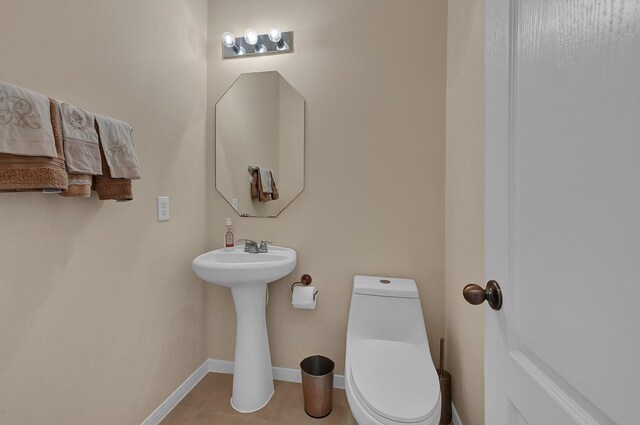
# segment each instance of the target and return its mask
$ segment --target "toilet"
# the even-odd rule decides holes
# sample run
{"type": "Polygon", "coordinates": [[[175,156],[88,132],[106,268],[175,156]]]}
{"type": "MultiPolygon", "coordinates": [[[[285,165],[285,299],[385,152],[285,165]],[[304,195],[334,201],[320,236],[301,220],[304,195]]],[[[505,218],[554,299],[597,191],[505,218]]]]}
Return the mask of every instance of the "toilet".
{"type": "Polygon", "coordinates": [[[419,296],[415,281],[406,279],[364,276],[355,276],[354,280],[349,314],[346,345],[345,386],[348,401],[353,415],[359,425],[397,425],[404,424],[427,425],[438,424],[440,419],[440,390],[438,376],[431,357],[419,296]]]}

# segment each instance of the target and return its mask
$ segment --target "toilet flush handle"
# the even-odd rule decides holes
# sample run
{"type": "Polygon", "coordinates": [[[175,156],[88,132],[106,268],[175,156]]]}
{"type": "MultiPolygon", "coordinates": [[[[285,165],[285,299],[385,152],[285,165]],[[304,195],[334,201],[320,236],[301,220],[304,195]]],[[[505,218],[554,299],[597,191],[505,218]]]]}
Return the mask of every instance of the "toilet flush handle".
{"type": "Polygon", "coordinates": [[[476,284],[470,284],[465,286],[463,290],[463,296],[467,302],[473,305],[480,305],[486,300],[491,308],[497,311],[501,309],[503,301],[502,293],[499,283],[491,279],[487,284],[485,289],[476,284]]]}

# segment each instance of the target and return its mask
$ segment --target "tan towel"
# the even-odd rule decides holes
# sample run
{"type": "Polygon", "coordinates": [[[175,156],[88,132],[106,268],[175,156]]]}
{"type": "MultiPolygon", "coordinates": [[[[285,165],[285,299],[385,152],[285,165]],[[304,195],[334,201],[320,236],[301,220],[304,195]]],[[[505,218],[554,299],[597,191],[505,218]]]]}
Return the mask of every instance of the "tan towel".
{"type": "Polygon", "coordinates": [[[251,181],[251,197],[253,198],[257,198],[259,197],[258,180],[258,173],[257,169],[252,169],[251,171],[250,169],[251,181]]]}
{"type": "Polygon", "coordinates": [[[49,101],[49,116],[53,139],[57,154],[55,158],[40,156],[24,156],[0,153],[0,191],[5,192],[30,191],[53,191],[66,190],[68,186],[68,177],[65,168],[65,160],[61,134],[57,128],[58,122],[57,105],[53,99],[49,101]]]}
{"type": "Polygon", "coordinates": [[[96,119],[99,128],[101,145],[103,151],[106,155],[106,160],[113,178],[141,179],[140,167],[133,140],[133,130],[128,123],[104,116],[96,115],[96,119]]]}
{"type": "Polygon", "coordinates": [[[62,119],[62,132],[67,169],[69,173],[97,175],[102,174],[102,163],[100,157],[100,152],[98,136],[95,126],[94,114],[74,106],[59,101],[62,119]]]}
{"type": "Polygon", "coordinates": [[[41,156],[53,158],[58,158],[50,116],[50,104],[49,97],[5,82],[0,81],[0,153],[30,156],[41,156]]]}
{"type": "MultiPolygon", "coordinates": [[[[130,179],[114,178],[111,175],[104,153],[101,158],[104,174],[95,176],[93,178],[93,188],[98,194],[99,200],[115,200],[119,202],[125,202],[133,199],[132,184],[130,179]]],[[[99,133],[100,127],[98,122],[96,120],[96,127],[99,133]]],[[[100,144],[100,150],[102,153],[102,141],[100,144]]]]}
{"type": "Polygon", "coordinates": [[[277,186],[277,185],[274,174],[271,170],[271,186],[272,192],[271,194],[272,200],[278,200],[279,198],[279,192],[277,186]]]}
{"type": "Polygon", "coordinates": [[[74,198],[89,198],[91,195],[92,179],[92,175],[75,174],[69,173],[68,178],[68,189],[58,194],[63,197],[74,198]]]}
{"type": "Polygon", "coordinates": [[[273,171],[259,166],[256,170],[251,170],[251,194],[252,198],[257,198],[261,202],[266,202],[279,199],[279,194],[275,177],[273,171]]]}
{"type": "MultiPolygon", "coordinates": [[[[69,173],[68,176],[68,189],[58,194],[63,197],[74,198],[87,198],[91,196],[92,175],[69,173]]],[[[62,134],[62,119],[59,105],[57,101],[53,101],[55,105],[57,114],[57,123],[55,127],[58,134],[62,134]]]]}

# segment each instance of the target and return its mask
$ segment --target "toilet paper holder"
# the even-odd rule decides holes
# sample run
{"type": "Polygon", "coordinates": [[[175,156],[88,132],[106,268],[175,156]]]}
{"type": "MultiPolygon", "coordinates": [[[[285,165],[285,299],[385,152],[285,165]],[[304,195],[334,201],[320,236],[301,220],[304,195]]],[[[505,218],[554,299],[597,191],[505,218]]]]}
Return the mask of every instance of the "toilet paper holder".
{"type": "MultiPolygon", "coordinates": [[[[293,292],[295,286],[299,284],[305,286],[306,286],[310,285],[312,281],[312,277],[308,274],[303,274],[300,281],[294,282],[291,286],[291,292],[293,292]]],[[[316,295],[318,294],[318,290],[316,290],[313,296],[313,298],[314,302],[316,299],[316,295]]]]}

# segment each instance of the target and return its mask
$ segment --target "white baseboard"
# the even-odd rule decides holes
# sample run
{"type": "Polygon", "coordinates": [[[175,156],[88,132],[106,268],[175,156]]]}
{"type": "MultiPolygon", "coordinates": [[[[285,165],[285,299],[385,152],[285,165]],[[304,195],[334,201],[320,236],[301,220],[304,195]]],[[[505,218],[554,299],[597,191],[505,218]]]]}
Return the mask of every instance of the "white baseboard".
{"type": "Polygon", "coordinates": [[[234,362],[232,361],[212,359],[208,359],[208,372],[222,373],[227,374],[233,374],[234,370],[234,362]]]}
{"type": "MultiPolygon", "coordinates": [[[[184,382],[152,413],[143,421],[141,425],[158,425],[177,405],[209,372],[231,374],[233,374],[233,361],[213,359],[208,359],[184,382]]],[[[300,383],[301,381],[301,373],[299,369],[294,369],[278,367],[273,367],[273,376],[275,380],[300,383]]],[[[344,389],[344,375],[334,375],[334,388],[344,389]]],[[[454,421],[456,425],[460,425],[454,421]]]]}
{"type": "Polygon", "coordinates": [[[287,368],[277,367],[273,367],[273,376],[275,380],[291,382],[301,383],[301,374],[299,370],[287,368]]]}
{"type": "Polygon", "coordinates": [[[143,421],[141,425],[158,425],[175,407],[206,375],[209,371],[209,361],[206,361],[194,372],[153,412],[143,421]]]}
{"type": "MultiPolygon", "coordinates": [[[[301,381],[301,373],[299,369],[295,369],[278,367],[273,367],[273,376],[275,380],[300,383],[301,381]]],[[[209,368],[209,372],[233,374],[233,361],[210,359],[208,360],[209,368]]],[[[345,388],[344,379],[344,375],[334,375],[334,388],[343,389],[345,388]]]]}
{"type": "MultiPolygon", "coordinates": [[[[275,380],[291,382],[301,383],[301,373],[299,369],[294,369],[278,367],[273,367],[273,375],[275,380]]],[[[345,389],[344,376],[342,375],[334,375],[334,388],[345,389]]]]}
{"type": "Polygon", "coordinates": [[[334,388],[343,389],[345,389],[345,377],[342,375],[334,375],[334,388]]]}
{"type": "Polygon", "coordinates": [[[462,425],[462,423],[453,403],[452,404],[452,420],[454,425],[462,425]]]}

